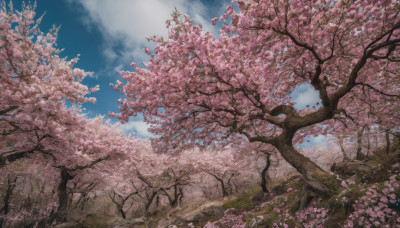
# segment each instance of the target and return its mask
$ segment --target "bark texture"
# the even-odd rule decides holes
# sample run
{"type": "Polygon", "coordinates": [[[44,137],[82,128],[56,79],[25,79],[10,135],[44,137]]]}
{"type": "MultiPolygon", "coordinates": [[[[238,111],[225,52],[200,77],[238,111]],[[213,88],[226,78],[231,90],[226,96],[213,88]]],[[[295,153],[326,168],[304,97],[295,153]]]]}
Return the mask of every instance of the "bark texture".
{"type": "Polygon", "coordinates": [[[60,181],[58,187],[58,205],[59,203],[57,210],[53,216],[52,217],[51,222],[56,221],[56,223],[59,223],[66,222],[66,218],[68,205],[68,192],[67,185],[70,180],[74,178],[66,168],[60,168],[60,181]]]}
{"type": "Polygon", "coordinates": [[[266,164],[261,173],[261,187],[263,191],[263,192],[268,193],[269,193],[267,186],[267,172],[270,166],[270,154],[267,154],[266,160],[266,164]]]}

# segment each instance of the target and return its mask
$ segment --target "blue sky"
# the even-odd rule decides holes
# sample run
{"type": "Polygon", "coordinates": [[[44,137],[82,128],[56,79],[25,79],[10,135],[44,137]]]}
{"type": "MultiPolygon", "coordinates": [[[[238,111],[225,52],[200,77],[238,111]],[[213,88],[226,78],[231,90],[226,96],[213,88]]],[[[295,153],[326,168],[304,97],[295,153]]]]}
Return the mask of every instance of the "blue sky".
{"type": "MultiPolygon", "coordinates": [[[[57,43],[59,48],[64,48],[61,56],[75,57],[80,53],[80,60],[76,66],[90,72],[94,72],[93,77],[88,77],[82,82],[90,87],[100,84],[100,91],[93,94],[97,99],[97,104],[84,104],[88,116],[93,117],[100,114],[108,116],[108,112],[118,112],[116,101],[122,96],[114,90],[108,85],[120,79],[120,70],[132,70],[129,64],[134,61],[138,63],[148,60],[148,56],[142,51],[144,47],[152,47],[151,43],[147,42],[146,38],[155,35],[167,36],[167,30],[164,23],[170,16],[175,7],[182,13],[188,13],[195,22],[203,25],[204,29],[208,30],[217,35],[219,29],[212,26],[210,20],[221,15],[229,2],[228,0],[36,0],[37,6],[36,11],[38,16],[45,14],[39,29],[46,33],[53,25],[60,26],[57,43]]],[[[318,101],[318,94],[309,86],[303,85],[296,88],[294,99],[298,103],[295,107],[300,108],[318,101]]],[[[135,131],[139,136],[144,137],[148,136],[147,127],[140,116],[130,120],[123,128],[126,131],[135,131]]],[[[13,0],[14,8],[21,9],[22,0],[13,0]]]]}

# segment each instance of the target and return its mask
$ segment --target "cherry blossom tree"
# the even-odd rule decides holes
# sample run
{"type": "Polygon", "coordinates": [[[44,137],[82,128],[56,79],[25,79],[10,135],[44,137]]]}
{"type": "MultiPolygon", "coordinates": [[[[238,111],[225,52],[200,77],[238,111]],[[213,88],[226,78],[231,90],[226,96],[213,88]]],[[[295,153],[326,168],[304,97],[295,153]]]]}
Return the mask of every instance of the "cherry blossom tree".
{"type": "Polygon", "coordinates": [[[54,178],[57,174],[53,168],[49,165],[45,167],[39,167],[32,163],[32,160],[28,159],[19,159],[19,160],[8,165],[2,168],[0,172],[5,175],[0,177],[0,186],[1,190],[0,197],[4,199],[0,204],[0,206],[6,208],[0,216],[3,221],[3,226],[7,227],[22,226],[28,226],[32,227],[39,224],[43,225],[46,219],[56,208],[57,195],[55,189],[56,183],[56,179],[54,178]],[[9,180],[10,176],[14,182],[9,180]]]}
{"type": "MultiPolygon", "coordinates": [[[[223,197],[228,196],[233,194],[235,189],[234,182],[238,178],[241,173],[251,170],[252,164],[255,160],[255,154],[247,153],[240,153],[239,148],[231,148],[219,149],[215,148],[211,149],[203,149],[196,147],[190,149],[188,148],[180,153],[180,160],[188,164],[192,164],[194,168],[199,172],[205,173],[213,177],[218,183],[220,191],[223,197]]],[[[248,146],[247,150],[252,150],[252,148],[248,146]]]]}
{"type": "Polygon", "coordinates": [[[135,183],[131,181],[132,186],[136,191],[132,190],[129,186],[123,184],[123,186],[119,188],[118,183],[114,190],[113,188],[109,194],[109,196],[112,201],[117,207],[118,212],[121,214],[122,218],[127,219],[126,214],[129,209],[133,206],[135,200],[133,198],[134,196],[139,195],[141,192],[146,190],[140,190],[136,187],[135,183]]]}
{"type": "Polygon", "coordinates": [[[116,166],[129,157],[134,157],[136,150],[140,147],[140,143],[137,138],[127,138],[124,133],[119,129],[119,125],[110,125],[101,117],[93,119],[85,119],[81,117],[84,121],[85,125],[73,132],[68,131],[62,132],[61,138],[67,139],[67,142],[62,141],[52,141],[53,145],[44,144],[43,150],[47,153],[34,153],[27,158],[20,159],[7,165],[5,168],[8,172],[13,173],[11,165],[22,160],[29,160],[24,167],[27,167],[27,172],[45,168],[47,171],[42,171],[43,175],[43,182],[50,180],[56,190],[57,197],[55,202],[51,201],[48,204],[54,205],[54,210],[48,210],[46,205],[39,209],[48,211],[47,213],[43,212],[43,216],[37,222],[57,223],[65,221],[68,214],[68,209],[72,206],[74,194],[78,193],[81,196],[88,192],[78,192],[90,189],[92,192],[94,187],[98,190],[104,189],[104,178],[106,174],[113,171],[116,166]]]}
{"type": "Polygon", "coordinates": [[[2,139],[10,147],[0,148],[0,162],[2,163],[14,161],[39,150],[43,152],[43,144],[50,144],[49,141],[57,141],[57,135],[71,127],[80,125],[82,120],[76,114],[80,104],[87,102],[95,102],[95,98],[88,98],[85,96],[99,89],[97,86],[89,91],[88,87],[80,83],[89,73],[72,66],[77,62],[77,58],[68,61],[58,55],[60,51],[56,47],[57,28],[53,28],[49,33],[45,34],[40,31],[38,27],[42,18],[35,19],[34,7],[24,5],[22,11],[14,11],[11,2],[8,11],[3,0],[0,11],[0,59],[1,63],[0,70],[0,132],[2,139]],[[66,106],[66,100],[75,106],[69,110],[66,106]]]}
{"type": "Polygon", "coordinates": [[[228,6],[225,14],[219,18],[223,23],[219,37],[203,31],[201,26],[193,24],[188,15],[181,15],[177,12],[173,13],[173,18],[167,22],[169,38],[155,37],[151,38],[157,45],[154,50],[144,49],[150,56],[150,60],[142,69],[132,64],[136,72],[122,72],[122,77],[127,81],[125,85],[118,81],[114,87],[125,95],[127,99],[118,101],[121,105],[118,117],[124,122],[141,111],[146,121],[152,125],[150,132],[160,136],[152,141],[159,150],[176,150],[188,144],[207,145],[214,141],[227,142],[230,136],[238,135],[250,141],[273,145],[287,161],[301,173],[309,190],[328,195],[334,193],[339,186],[334,178],[294,148],[293,144],[300,141],[308,134],[326,134],[332,126],[339,129],[345,126],[336,123],[335,119],[341,117],[356,119],[363,125],[376,117],[364,115],[362,99],[369,93],[371,109],[379,110],[381,117],[398,127],[398,118],[390,115],[393,109],[399,106],[399,56],[400,34],[399,3],[395,0],[339,1],[307,1],[233,0],[228,6]],[[299,84],[310,83],[319,94],[322,103],[297,111],[289,95],[299,84]]]}
{"type": "Polygon", "coordinates": [[[72,182],[92,183],[102,178],[100,172],[93,172],[94,168],[98,170],[107,170],[128,155],[133,156],[140,144],[137,138],[128,137],[115,125],[110,124],[101,117],[87,119],[80,111],[80,105],[86,102],[95,102],[95,98],[87,98],[86,95],[96,91],[98,87],[93,88],[89,91],[88,87],[81,83],[88,73],[73,67],[78,58],[69,61],[59,56],[60,50],[56,49],[56,43],[57,29],[53,28],[49,33],[45,34],[38,29],[41,19],[34,20],[35,16],[34,7],[23,5],[22,11],[14,11],[12,4],[7,8],[3,1],[0,12],[0,57],[1,61],[0,72],[0,135],[1,143],[5,145],[0,148],[0,167],[6,167],[7,172],[12,172],[7,166],[18,160],[28,159],[32,162],[28,166],[32,170],[49,167],[58,171],[59,175],[49,177],[57,182],[57,190],[58,202],[54,213],[47,213],[49,221],[63,222],[66,218],[69,199],[68,185],[72,182]],[[67,101],[72,105],[69,109],[66,104],[67,101]]]}
{"type": "Polygon", "coordinates": [[[191,176],[199,172],[194,165],[180,154],[172,155],[155,153],[151,147],[150,143],[143,142],[142,146],[137,151],[134,156],[123,160],[113,172],[111,185],[115,186],[110,191],[109,195],[122,217],[128,217],[127,212],[134,204],[136,209],[143,206],[145,216],[151,212],[152,206],[160,206],[162,202],[167,202],[171,208],[179,208],[184,194],[184,189],[191,184],[191,176]]]}
{"type": "Polygon", "coordinates": [[[103,120],[102,116],[94,119],[86,120],[87,125],[83,126],[81,131],[69,133],[65,137],[75,139],[70,141],[69,147],[62,147],[61,151],[53,149],[48,153],[53,167],[59,170],[60,174],[60,180],[58,186],[58,208],[53,217],[57,220],[64,221],[67,213],[68,201],[68,183],[75,178],[79,178],[79,181],[83,183],[93,183],[96,181],[101,181],[103,174],[101,173],[112,169],[115,165],[120,163],[129,156],[135,156],[135,153],[141,144],[137,138],[127,138],[121,130],[119,130],[118,125],[111,125],[103,120]],[[95,168],[96,172],[89,172],[95,168]]]}

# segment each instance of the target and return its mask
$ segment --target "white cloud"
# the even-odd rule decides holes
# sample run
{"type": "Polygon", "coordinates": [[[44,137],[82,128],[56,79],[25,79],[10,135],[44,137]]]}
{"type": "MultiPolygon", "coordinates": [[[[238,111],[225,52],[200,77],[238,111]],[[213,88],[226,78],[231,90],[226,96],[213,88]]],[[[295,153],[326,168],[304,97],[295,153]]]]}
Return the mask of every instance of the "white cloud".
{"type": "Polygon", "coordinates": [[[130,122],[121,125],[120,128],[122,130],[126,133],[130,133],[135,132],[137,136],[142,137],[150,137],[154,136],[149,132],[148,133],[149,124],[148,124],[143,121],[128,121],[130,122]]]}
{"type": "Polygon", "coordinates": [[[86,11],[86,15],[81,20],[87,25],[89,30],[93,26],[97,27],[104,37],[103,53],[109,62],[121,62],[127,65],[134,60],[139,63],[148,60],[148,56],[142,52],[143,47],[152,45],[145,39],[154,35],[160,35],[167,37],[168,31],[164,22],[170,18],[175,6],[180,12],[189,14],[196,23],[201,23],[204,29],[212,32],[216,35],[217,29],[211,25],[210,19],[215,16],[219,16],[221,5],[226,4],[224,1],[220,1],[217,6],[206,6],[199,0],[135,0],[69,0],[67,1],[78,3],[83,6],[86,11]]]}
{"type": "Polygon", "coordinates": [[[310,135],[308,135],[302,143],[296,145],[299,146],[301,148],[305,148],[312,147],[318,145],[326,145],[327,141],[327,137],[323,135],[314,136],[310,135]]]}
{"type": "Polygon", "coordinates": [[[312,139],[314,144],[325,144],[326,142],[326,136],[322,135],[319,135],[317,136],[312,139]]]}
{"type": "Polygon", "coordinates": [[[322,102],[321,101],[319,97],[319,92],[314,89],[310,84],[305,83],[296,87],[291,95],[293,100],[291,101],[296,102],[295,107],[295,108],[300,109],[302,109],[306,107],[306,105],[310,105],[310,106],[314,105],[318,102],[322,102]]]}

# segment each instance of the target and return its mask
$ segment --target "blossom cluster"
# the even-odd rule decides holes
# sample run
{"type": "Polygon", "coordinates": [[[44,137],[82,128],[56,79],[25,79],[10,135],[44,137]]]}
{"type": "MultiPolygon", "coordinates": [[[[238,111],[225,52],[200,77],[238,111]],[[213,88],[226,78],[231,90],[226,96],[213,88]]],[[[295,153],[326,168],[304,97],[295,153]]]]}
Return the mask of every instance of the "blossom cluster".
{"type": "Polygon", "coordinates": [[[323,225],[327,219],[328,211],[328,209],[324,208],[317,208],[315,202],[313,202],[309,207],[297,214],[297,218],[299,222],[301,222],[306,228],[309,227],[323,227],[323,225]]]}
{"type": "Polygon", "coordinates": [[[353,205],[354,211],[348,218],[344,227],[392,227],[400,225],[400,221],[399,212],[392,209],[389,206],[390,203],[395,204],[399,197],[398,193],[400,189],[399,179],[400,175],[394,175],[390,177],[389,181],[386,181],[382,184],[374,184],[370,187],[366,189],[365,195],[355,201],[355,204],[353,205]]]}
{"type": "Polygon", "coordinates": [[[227,213],[219,220],[213,223],[209,222],[203,227],[206,228],[244,228],[246,227],[246,223],[244,222],[242,218],[243,214],[242,213],[237,215],[233,213],[227,213]]]}

